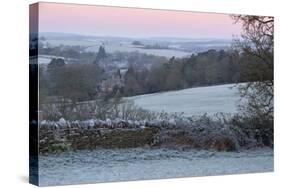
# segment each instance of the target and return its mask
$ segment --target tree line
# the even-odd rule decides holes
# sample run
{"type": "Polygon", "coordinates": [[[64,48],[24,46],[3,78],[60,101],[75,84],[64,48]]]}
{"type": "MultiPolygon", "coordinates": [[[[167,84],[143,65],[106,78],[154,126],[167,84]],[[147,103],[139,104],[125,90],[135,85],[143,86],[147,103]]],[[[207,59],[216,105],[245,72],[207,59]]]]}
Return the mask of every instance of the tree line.
{"type": "Polygon", "coordinates": [[[247,81],[240,78],[240,67],[239,60],[241,59],[241,55],[236,51],[226,51],[222,50],[218,51],[214,50],[208,50],[210,51],[199,53],[188,58],[172,58],[166,63],[155,64],[149,69],[138,70],[133,67],[129,68],[125,75],[125,81],[123,93],[127,96],[150,93],[173,90],[202,86],[207,86],[221,84],[242,82],[243,81],[247,81]]]}

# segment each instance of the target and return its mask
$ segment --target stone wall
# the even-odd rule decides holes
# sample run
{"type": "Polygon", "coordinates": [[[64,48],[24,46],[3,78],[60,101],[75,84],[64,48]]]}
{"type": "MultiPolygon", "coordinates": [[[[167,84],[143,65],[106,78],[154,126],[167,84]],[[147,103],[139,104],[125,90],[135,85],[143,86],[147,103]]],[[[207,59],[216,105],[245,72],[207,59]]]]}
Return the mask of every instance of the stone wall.
{"type": "Polygon", "coordinates": [[[120,148],[139,147],[150,146],[153,141],[154,135],[157,131],[157,128],[148,127],[146,128],[117,128],[113,129],[109,128],[83,127],[77,127],[73,126],[69,127],[61,127],[57,128],[44,126],[45,127],[40,127],[39,136],[40,143],[39,148],[40,153],[59,152],[67,150],[91,150],[99,148],[120,148]]]}
{"type": "Polygon", "coordinates": [[[141,147],[167,147],[177,149],[191,149],[195,148],[204,149],[214,149],[220,151],[233,151],[242,148],[248,148],[262,146],[262,144],[259,140],[255,131],[249,130],[245,130],[233,125],[227,125],[217,122],[192,122],[178,123],[170,121],[166,122],[164,121],[144,122],[124,121],[120,120],[116,121],[103,121],[99,120],[81,121],[69,121],[61,120],[57,122],[42,121],[39,126],[39,151],[41,154],[48,153],[55,153],[69,150],[73,151],[80,150],[92,150],[100,148],[118,148],[141,147]]]}

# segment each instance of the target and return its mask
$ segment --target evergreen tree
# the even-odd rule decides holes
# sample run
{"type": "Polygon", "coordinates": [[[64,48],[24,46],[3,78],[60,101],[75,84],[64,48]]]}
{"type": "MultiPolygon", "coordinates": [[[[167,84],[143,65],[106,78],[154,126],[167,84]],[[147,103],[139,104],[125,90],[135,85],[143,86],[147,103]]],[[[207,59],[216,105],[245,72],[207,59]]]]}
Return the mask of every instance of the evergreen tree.
{"type": "Polygon", "coordinates": [[[95,62],[98,62],[102,59],[106,58],[107,56],[104,46],[100,46],[99,49],[98,53],[97,54],[95,62]]]}

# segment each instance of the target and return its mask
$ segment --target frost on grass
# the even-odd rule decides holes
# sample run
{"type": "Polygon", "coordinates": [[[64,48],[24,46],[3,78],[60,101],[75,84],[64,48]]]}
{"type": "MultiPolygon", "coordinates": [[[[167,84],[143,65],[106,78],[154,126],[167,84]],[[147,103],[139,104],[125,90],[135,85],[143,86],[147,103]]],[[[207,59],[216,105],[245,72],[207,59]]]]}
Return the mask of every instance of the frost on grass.
{"type": "Polygon", "coordinates": [[[158,93],[141,95],[132,97],[128,97],[127,99],[134,101],[135,104],[141,108],[155,112],[160,112],[164,111],[168,113],[180,113],[184,112],[184,116],[201,115],[206,113],[210,114],[214,114],[222,112],[225,113],[237,113],[236,103],[239,102],[240,96],[238,90],[235,84],[226,84],[224,85],[212,86],[204,87],[192,88],[175,91],[164,92],[158,93]]]}
{"type": "Polygon", "coordinates": [[[154,149],[152,150],[140,148],[132,148],[130,149],[102,149],[91,151],[69,152],[54,155],[40,156],[39,165],[39,178],[41,186],[51,185],[91,183],[114,181],[124,181],[150,179],[185,177],[220,175],[244,173],[248,173],[269,172],[273,171],[273,151],[267,148],[252,150],[243,150],[239,152],[219,152],[203,150],[196,150],[182,151],[167,149],[154,149]]]}

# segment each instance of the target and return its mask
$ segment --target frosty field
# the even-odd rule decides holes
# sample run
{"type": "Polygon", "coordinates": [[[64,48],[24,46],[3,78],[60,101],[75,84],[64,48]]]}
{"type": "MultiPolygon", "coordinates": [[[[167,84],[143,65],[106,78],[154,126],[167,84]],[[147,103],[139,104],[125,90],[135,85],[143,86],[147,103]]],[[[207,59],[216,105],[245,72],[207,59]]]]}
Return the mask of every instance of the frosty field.
{"type": "Polygon", "coordinates": [[[220,152],[201,150],[195,150],[183,151],[164,149],[149,149],[136,148],[132,149],[103,149],[91,151],[68,152],[39,157],[39,177],[41,186],[52,185],[87,183],[93,183],[113,181],[125,181],[147,179],[186,177],[220,175],[243,173],[248,173],[269,172],[273,171],[273,150],[267,148],[235,152],[220,152]]]}
{"type": "Polygon", "coordinates": [[[160,93],[141,95],[132,97],[128,97],[129,100],[133,100],[136,105],[141,107],[145,109],[157,112],[163,112],[161,111],[172,113],[176,112],[179,113],[184,112],[184,115],[188,116],[197,115],[201,115],[207,113],[211,115],[217,113],[221,112],[228,113],[233,113],[237,112],[237,105],[239,101],[239,97],[238,88],[233,84],[227,84],[223,85],[205,87],[201,87],[160,93]]]}

